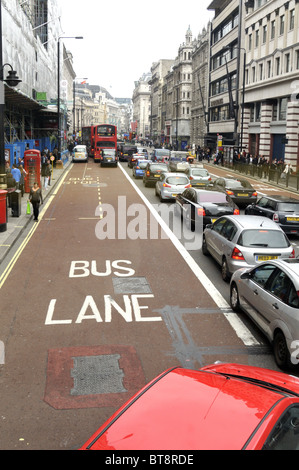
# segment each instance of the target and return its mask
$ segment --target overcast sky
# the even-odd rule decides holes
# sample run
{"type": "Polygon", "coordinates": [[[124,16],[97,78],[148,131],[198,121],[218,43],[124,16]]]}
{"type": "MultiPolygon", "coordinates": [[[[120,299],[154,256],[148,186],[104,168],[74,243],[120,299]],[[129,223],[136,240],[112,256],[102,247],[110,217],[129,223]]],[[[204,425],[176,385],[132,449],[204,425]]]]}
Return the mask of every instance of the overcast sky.
{"type": "Polygon", "coordinates": [[[72,52],[74,61],[74,69],[77,77],[87,77],[90,84],[103,86],[115,97],[132,97],[135,82],[145,73],[149,72],[153,62],[163,59],[175,59],[177,55],[179,46],[185,41],[185,35],[189,25],[195,39],[215,13],[207,11],[207,7],[211,4],[211,0],[151,0],[146,2],[142,0],[116,0],[112,1],[88,0],[59,0],[62,12],[61,21],[62,31],[65,36],[83,36],[84,40],[67,39],[63,40],[67,48],[72,52]]]}

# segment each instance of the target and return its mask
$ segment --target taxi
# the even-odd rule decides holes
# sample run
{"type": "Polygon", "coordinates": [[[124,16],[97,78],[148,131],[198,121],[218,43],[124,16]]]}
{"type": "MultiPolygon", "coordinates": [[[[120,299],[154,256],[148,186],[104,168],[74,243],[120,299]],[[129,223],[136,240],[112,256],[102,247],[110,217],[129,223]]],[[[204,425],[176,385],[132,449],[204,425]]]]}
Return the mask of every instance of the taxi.
{"type": "Polygon", "coordinates": [[[73,154],[72,161],[74,162],[83,161],[87,162],[88,160],[88,154],[87,149],[85,145],[76,145],[73,150],[73,154]]]}

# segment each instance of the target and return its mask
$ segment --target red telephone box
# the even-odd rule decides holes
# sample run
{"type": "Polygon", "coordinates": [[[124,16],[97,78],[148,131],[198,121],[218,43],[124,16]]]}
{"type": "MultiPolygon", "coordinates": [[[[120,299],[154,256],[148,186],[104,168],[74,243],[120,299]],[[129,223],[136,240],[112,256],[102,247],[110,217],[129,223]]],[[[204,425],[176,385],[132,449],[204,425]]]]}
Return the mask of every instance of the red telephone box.
{"type": "Polygon", "coordinates": [[[40,187],[41,185],[41,155],[40,150],[34,149],[24,151],[24,168],[26,172],[25,183],[25,192],[28,194],[33,186],[34,182],[37,182],[40,187]]]}

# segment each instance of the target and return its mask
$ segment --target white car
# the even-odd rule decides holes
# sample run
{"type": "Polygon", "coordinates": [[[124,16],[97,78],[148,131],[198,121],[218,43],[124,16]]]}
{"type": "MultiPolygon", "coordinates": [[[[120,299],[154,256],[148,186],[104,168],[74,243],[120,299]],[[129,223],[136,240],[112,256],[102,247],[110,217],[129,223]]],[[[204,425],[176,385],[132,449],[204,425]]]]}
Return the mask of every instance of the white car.
{"type": "Polygon", "coordinates": [[[74,147],[73,152],[72,162],[84,161],[88,161],[88,156],[87,147],[84,145],[78,145],[74,147]]]}

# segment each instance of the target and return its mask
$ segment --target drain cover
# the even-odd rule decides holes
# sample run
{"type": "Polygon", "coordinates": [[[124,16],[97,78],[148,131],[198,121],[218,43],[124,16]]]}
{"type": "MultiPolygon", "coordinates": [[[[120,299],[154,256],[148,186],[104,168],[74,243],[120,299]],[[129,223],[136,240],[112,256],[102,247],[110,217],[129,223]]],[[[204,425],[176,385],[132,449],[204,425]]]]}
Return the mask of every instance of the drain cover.
{"type": "Polygon", "coordinates": [[[119,363],[120,355],[116,354],[111,355],[89,356],[73,357],[74,365],[71,374],[74,380],[74,386],[71,391],[71,395],[89,395],[96,394],[119,393],[126,392],[122,382],[124,375],[123,370],[119,368],[119,363]]]}

